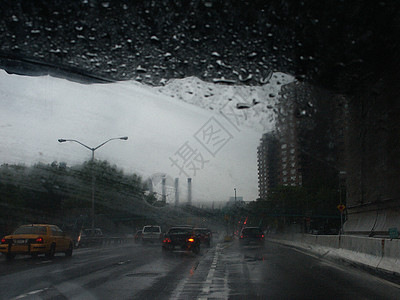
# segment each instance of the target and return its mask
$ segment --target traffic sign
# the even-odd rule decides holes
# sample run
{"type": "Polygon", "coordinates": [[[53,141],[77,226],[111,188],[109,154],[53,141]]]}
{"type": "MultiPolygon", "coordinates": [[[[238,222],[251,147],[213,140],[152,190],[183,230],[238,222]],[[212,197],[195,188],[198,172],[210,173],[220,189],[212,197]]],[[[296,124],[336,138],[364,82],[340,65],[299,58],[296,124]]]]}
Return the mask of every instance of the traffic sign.
{"type": "Polygon", "coordinates": [[[337,207],[337,209],[341,212],[343,212],[345,208],[346,208],[344,204],[339,204],[337,207]]]}

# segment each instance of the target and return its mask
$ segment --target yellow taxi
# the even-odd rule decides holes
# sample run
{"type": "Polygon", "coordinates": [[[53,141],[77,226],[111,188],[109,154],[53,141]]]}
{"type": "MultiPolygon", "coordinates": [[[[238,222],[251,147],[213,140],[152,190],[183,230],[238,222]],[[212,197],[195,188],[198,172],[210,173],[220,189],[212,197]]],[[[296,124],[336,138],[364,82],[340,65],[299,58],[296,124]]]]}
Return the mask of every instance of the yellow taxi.
{"type": "Polygon", "coordinates": [[[31,224],[29,225],[23,225],[18,228],[10,235],[6,236],[1,239],[0,252],[8,258],[6,259],[13,259],[18,254],[26,254],[34,257],[40,254],[44,254],[49,257],[53,257],[55,253],[63,252],[67,256],[71,256],[73,251],[73,240],[65,234],[58,226],[45,224],[31,224]]]}

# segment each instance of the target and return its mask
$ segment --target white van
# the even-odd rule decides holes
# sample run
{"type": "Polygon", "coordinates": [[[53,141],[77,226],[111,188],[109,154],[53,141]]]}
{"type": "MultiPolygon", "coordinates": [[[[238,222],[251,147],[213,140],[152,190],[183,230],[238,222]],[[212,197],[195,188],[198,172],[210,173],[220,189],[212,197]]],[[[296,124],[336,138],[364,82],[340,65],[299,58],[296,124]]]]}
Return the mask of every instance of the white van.
{"type": "Polygon", "coordinates": [[[157,242],[161,241],[162,237],[161,227],[156,225],[147,225],[143,227],[141,239],[142,239],[142,242],[157,242]]]}

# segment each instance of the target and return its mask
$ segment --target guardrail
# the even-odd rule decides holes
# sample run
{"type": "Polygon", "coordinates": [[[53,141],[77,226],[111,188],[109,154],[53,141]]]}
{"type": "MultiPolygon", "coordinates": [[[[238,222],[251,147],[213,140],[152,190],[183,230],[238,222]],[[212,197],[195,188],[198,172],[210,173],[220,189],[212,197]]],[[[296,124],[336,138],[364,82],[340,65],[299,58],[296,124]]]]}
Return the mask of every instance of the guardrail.
{"type": "Polygon", "coordinates": [[[77,248],[86,247],[100,246],[111,245],[116,245],[134,241],[134,237],[85,237],[80,240],[80,241],[76,243],[75,247],[77,248]]]}

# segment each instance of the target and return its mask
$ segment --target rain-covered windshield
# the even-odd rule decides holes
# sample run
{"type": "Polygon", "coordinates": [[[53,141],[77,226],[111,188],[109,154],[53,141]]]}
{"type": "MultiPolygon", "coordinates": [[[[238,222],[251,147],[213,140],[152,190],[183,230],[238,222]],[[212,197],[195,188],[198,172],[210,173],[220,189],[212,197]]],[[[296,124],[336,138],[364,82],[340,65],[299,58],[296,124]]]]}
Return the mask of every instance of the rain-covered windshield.
{"type": "Polygon", "coordinates": [[[397,299],[400,286],[399,244],[400,220],[400,138],[400,0],[367,1],[215,0],[148,0],[144,1],[108,0],[45,1],[1,0],[0,9],[0,299],[327,299],[397,299]],[[65,234],[28,238],[4,238],[14,232],[39,230],[29,224],[56,226],[65,234]],[[263,236],[243,236],[249,228],[263,236]],[[211,234],[193,234],[195,228],[211,234]]]}
{"type": "Polygon", "coordinates": [[[13,234],[46,234],[47,230],[45,226],[24,226],[20,227],[16,230],[15,230],[13,234]]]}

